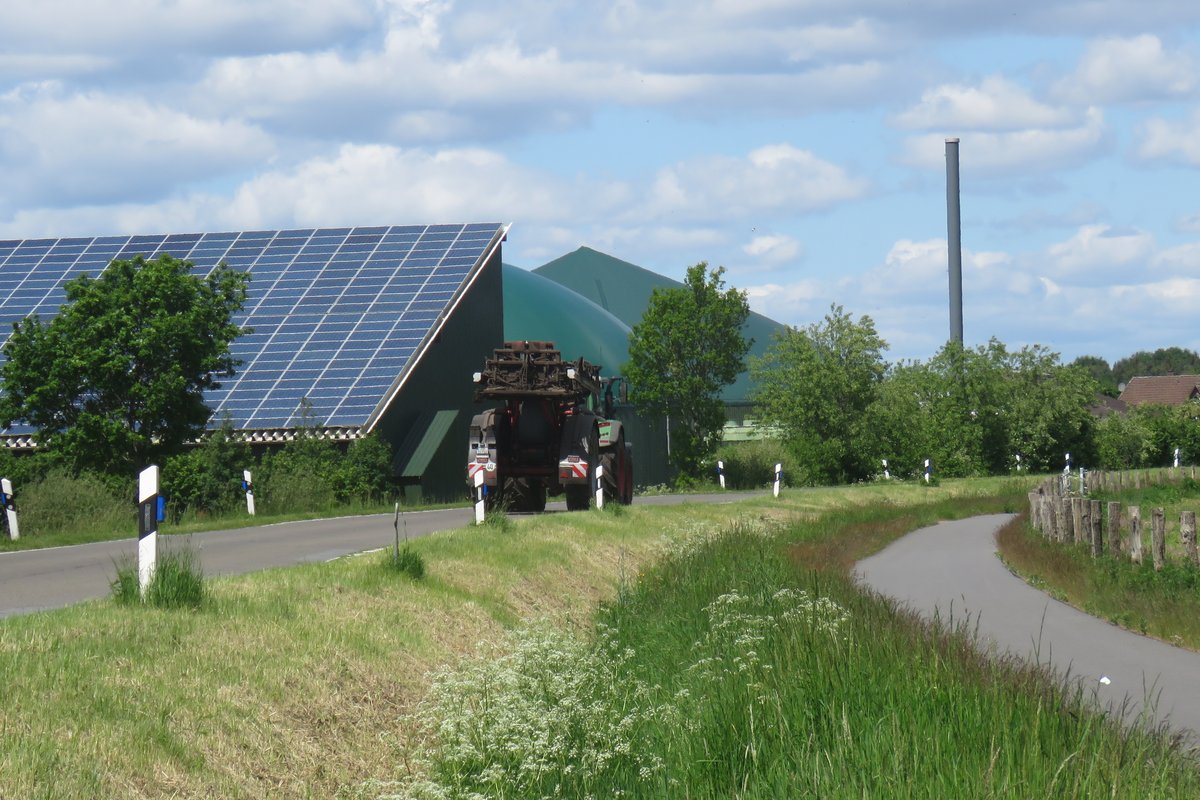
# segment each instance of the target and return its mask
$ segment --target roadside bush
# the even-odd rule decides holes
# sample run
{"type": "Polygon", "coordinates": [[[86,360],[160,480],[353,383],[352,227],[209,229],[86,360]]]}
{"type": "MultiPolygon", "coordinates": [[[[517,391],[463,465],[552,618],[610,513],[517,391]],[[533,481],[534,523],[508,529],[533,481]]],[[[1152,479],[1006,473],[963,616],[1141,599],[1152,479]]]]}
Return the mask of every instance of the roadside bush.
{"type": "Polygon", "coordinates": [[[392,492],[390,483],[391,453],[389,445],[379,437],[371,436],[352,442],[344,449],[339,443],[310,436],[304,436],[286,444],[283,448],[263,455],[255,482],[264,507],[274,511],[316,511],[352,501],[383,502],[390,498],[392,492]]]}
{"type": "Polygon", "coordinates": [[[777,463],[782,463],[784,485],[796,485],[798,476],[796,460],[781,439],[766,438],[752,441],[726,443],[719,448],[712,464],[714,479],[716,474],[716,460],[723,460],[728,489],[753,489],[770,485],[774,480],[774,468],[777,463]]]}
{"type": "Polygon", "coordinates": [[[255,480],[256,501],[264,513],[277,514],[292,512],[315,512],[330,509],[335,503],[334,493],[324,477],[306,465],[300,465],[293,468],[266,459],[260,468],[261,477],[255,480]]]}
{"type": "Polygon", "coordinates": [[[136,525],[136,512],[132,482],[128,483],[128,491],[121,492],[114,490],[111,481],[91,473],[83,473],[75,477],[62,470],[53,470],[44,477],[17,491],[22,533],[33,535],[41,533],[68,533],[92,530],[116,530],[127,528],[132,534],[136,525]]]}
{"type": "Polygon", "coordinates": [[[225,513],[241,506],[244,496],[242,486],[243,470],[251,465],[251,453],[246,443],[235,440],[231,423],[227,419],[220,429],[212,433],[202,445],[169,458],[163,466],[161,489],[168,502],[168,512],[176,522],[186,511],[202,516],[225,513]]]}

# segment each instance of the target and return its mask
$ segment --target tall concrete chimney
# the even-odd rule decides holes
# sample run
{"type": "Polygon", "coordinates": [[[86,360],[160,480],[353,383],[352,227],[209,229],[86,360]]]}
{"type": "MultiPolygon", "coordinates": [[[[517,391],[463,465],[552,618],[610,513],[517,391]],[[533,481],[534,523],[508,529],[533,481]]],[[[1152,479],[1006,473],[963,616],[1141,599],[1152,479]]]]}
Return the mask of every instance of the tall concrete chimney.
{"type": "Polygon", "coordinates": [[[945,143],[947,186],[948,250],[950,326],[950,340],[962,345],[963,340],[962,277],[961,235],[959,191],[959,138],[946,138],[945,143]]]}

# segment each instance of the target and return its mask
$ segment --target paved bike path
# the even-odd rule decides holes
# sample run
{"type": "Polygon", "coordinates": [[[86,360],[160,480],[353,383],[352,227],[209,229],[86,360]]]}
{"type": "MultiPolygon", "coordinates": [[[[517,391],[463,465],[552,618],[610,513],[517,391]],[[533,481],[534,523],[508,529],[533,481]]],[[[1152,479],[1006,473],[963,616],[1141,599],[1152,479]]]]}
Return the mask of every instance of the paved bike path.
{"type": "Polygon", "coordinates": [[[1149,697],[1154,720],[1200,733],[1200,655],[1133,633],[1081,612],[1033,588],[1007,570],[996,555],[995,534],[1013,515],[992,515],[938,524],[909,534],[856,566],[858,581],[928,617],[959,620],[969,618],[982,637],[1002,649],[1037,661],[1083,682],[1101,704],[1116,710],[1126,701],[1125,719],[1135,719],[1149,697]]]}

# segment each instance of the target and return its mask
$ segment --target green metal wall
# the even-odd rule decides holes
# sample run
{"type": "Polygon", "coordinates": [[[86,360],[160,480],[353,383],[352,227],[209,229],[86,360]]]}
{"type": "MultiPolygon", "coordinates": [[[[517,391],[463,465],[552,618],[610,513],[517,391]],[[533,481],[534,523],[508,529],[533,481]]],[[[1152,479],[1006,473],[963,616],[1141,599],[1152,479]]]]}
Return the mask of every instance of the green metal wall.
{"type": "Polygon", "coordinates": [[[472,373],[482,368],[485,360],[503,340],[503,285],[501,256],[498,250],[483,268],[404,385],[399,395],[379,423],[376,430],[393,446],[393,470],[405,488],[405,498],[421,497],[427,500],[460,499],[466,495],[466,450],[470,419],[485,407],[474,403],[472,373]],[[442,424],[446,418],[445,411],[456,411],[448,425],[442,424]],[[439,434],[436,442],[428,434],[432,430],[439,434]],[[404,476],[418,466],[420,474],[404,476]]]}

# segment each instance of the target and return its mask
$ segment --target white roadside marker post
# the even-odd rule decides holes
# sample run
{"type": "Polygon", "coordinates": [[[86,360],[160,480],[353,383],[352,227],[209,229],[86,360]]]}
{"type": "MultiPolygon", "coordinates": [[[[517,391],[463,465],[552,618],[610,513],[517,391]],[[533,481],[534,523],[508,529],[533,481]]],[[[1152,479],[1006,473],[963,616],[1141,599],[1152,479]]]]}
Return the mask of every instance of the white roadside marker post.
{"type": "Polygon", "coordinates": [[[250,470],[244,470],[243,474],[244,478],[243,483],[243,487],[246,493],[246,501],[248,514],[252,516],[256,515],[255,501],[252,484],[252,475],[250,470]]]}
{"type": "Polygon", "coordinates": [[[159,469],[157,465],[152,465],[142,471],[139,476],[138,543],[138,563],[139,591],[144,598],[156,565],[156,544],[158,519],[159,469]]]}
{"type": "Polygon", "coordinates": [[[884,472],[884,480],[890,480],[890,476],[887,459],[882,459],[882,463],[884,472]]]}
{"type": "Polygon", "coordinates": [[[780,494],[782,477],[782,466],[780,462],[775,465],[775,470],[773,488],[773,497],[778,498],[780,494]]]}
{"type": "Polygon", "coordinates": [[[604,506],[603,475],[603,465],[597,464],[595,472],[595,503],[597,508],[602,510],[604,506]]]}
{"type": "Polygon", "coordinates": [[[929,484],[931,479],[931,463],[930,459],[924,459],[924,480],[926,484],[929,484]]]}
{"type": "Polygon", "coordinates": [[[484,524],[485,514],[484,485],[484,479],[483,470],[479,470],[475,474],[474,484],[475,488],[475,524],[480,525],[484,524]]]}
{"type": "Polygon", "coordinates": [[[11,482],[7,477],[0,480],[0,489],[2,489],[2,501],[6,513],[10,539],[15,540],[19,539],[19,530],[15,500],[11,482]]]}
{"type": "Polygon", "coordinates": [[[719,460],[717,465],[718,471],[719,484],[721,489],[724,490],[726,489],[726,485],[724,468],[722,460],[719,460]]]}
{"type": "Polygon", "coordinates": [[[1015,457],[1016,465],[1016,472],[1019,473],[1022,471],[1021,455],[1016,453],[1015,457]]]}
{"type": "Polygon", "coordinates": [[[1174,456],[1173,467],[1177,470],[1180,466],[1180,449],[1175,447],[1174,452],[1174,456]]]}

